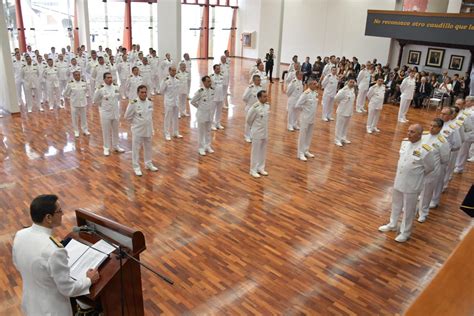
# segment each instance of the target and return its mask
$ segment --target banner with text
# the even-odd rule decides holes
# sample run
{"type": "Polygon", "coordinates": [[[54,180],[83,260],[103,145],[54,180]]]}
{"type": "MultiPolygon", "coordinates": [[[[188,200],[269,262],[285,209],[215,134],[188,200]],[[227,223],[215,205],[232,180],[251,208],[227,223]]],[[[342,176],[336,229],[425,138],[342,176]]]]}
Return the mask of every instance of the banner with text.
{"type": "Polygon", "coordinates": [[[439,16],[433,15],[433,16],[410,14],[406,14],[406,11],[401,14],[380,12],[369,10],[367,16],[365,35],[417,41],[452,44],[456,44],[466,46],[474,46],[474,17],[439,16]]]}

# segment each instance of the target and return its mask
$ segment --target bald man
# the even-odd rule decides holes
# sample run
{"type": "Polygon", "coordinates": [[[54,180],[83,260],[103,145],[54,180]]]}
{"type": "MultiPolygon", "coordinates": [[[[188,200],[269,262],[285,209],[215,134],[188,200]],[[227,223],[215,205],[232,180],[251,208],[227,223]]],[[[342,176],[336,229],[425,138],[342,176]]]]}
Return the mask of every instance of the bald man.
{"type": "Polygon", "coordinates": [[[408,138],[404,139],[401,144],[400,153],[393,189],[392,204],[392,209],[389,223],[381,226],[377,229],[382,232],[397,231],[397,223],[401,213],[404,211],[398,236],[394,240],[401,243],[408,240],[411,234],[413,221],[416,209],[417,199],[423,188],[424,176],[434,170],[435,165],[435,161],[432,153],[433,149],[430,145],[422,143],[423,127],[419,124],[413,124],[408,129],[408,138]]]}

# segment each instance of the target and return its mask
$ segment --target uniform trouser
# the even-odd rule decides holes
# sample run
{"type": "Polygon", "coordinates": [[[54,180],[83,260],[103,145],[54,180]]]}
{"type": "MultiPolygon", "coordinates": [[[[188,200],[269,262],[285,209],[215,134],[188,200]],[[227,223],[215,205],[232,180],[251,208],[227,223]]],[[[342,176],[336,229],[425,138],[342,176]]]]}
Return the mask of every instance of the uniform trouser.
{"type": "Polygon", "coordinates": [[[166,107],[165,105],[165,110],[164,129],[164,133],[165,137],[170,135],[175,136],[179,134],[178,126],[178,107],[176,106],[166,107]]]}
{"type": "Polygon", "coordinates": [[[467,160],[469,155],[469,150],[471,146],[474,142],[474,140],[465,140],[460,149],[456,160],[455,167],[456,170],[462,171],[467,160]]]}
{"type": "Polygon", "coordinates": [[[439,177],[440,172],[438,170],[438,172],[431,174],[430,174],[425,177],[423,189],[420,195],[419,214],[420,216],[424,216],[424,217],[428,216],[429,212],[429,206],[436,188],[439,177]]]}
{"type": "Polygon", "coordinates": [[[223,84],[224,97],[224,101],[223,104],[228,105],[228,97],[227,97],[229,85],[227,82],[227,84],[223,84]]]}
{"type": "Polygon", "coordinates": [[[187,96],[191,95],[190,94],[191,83],[191,79],[189,79],[187,83],[187,96]]]}
{"type": "Polygon", "coordinates": [[[103,138],[103,147],[110,150],[111,146],[115,149],[118,145],[119,133],[118,131],[119,121],[118,119],[110,119],[102,118],[101,116],[101,122],[103,138]]]}
{"type": "Polygon", "coordinates": [[[347,116],[337,115],[336,119],[335,136],[335,140],[339,142],[344,141],[342,140],[347,140],[347,132],[350,121],[351,116],[347,116]]]}
{"type": "Polygon", "coordinates": [[[152,163],[152,137],[148,137],[136,136],[132,133],[132,165],[133,169],[140,168],[139,161],[139,154],[141,146],[143,145],[144,159],[145,166],[151,163],[152,163]]]}
{"type": "Polygon", "coordinates": [[[34,88],[29,88],[25,86],[24,85],[25,89],[24,88],[25,95],[25,99],[28,110],[29,111],[33,110],[33,106],[37,107],[38,105],[38,89],[34,88]],[[33,97],[34,94],[34,99],[33,97]]]}
{"type": "Polygon", "coordinates": [[[71,112],[72,124],[74,132],[79,132],[78,120],[80,119],[81,126],[81,130],[84,132],[88,131],[88,127],[86,115],[86,107],[77,107],[71,106],[71,112]]]}
{"type": "Polygon", "coordinates": [[[451,151],[450,156],[450,158],[446,168],[446,173],[444,177],[443,184],[443,189],[446,189],[451,178],[454,170],[456,161],[459,153],[459,149],[455,151],[451,151]]]}
{"type": "Polygon", "coordinates": [[[158,93],[160,90],[160,78],[158,74],[154,74],[152,77],[152,84],[151,88],[154,93],[158,93]]]}
{"type": "Polygon", "coordinates": [[[390,219],[390,226],[396,227],[398,220],[403,208],[403,215],[400,228],[400,233],[406,236],[410,236],[414,217],[415,216],[418,193],[404,193],[397,190],[393,188],[392,205],[392,209],[390,219]]]}
{"type": "Polygon", "coordinates": [[[221,125],[221,121],[222,111],[224,103],[224,101],[214,101],[215,108],[213,125],[216,126],[217,126],[221,125]]]}
{"type": "Polygon", "coordinates": [[[307,152],[309,152],[310,145],[311,143],[314,126],[314,122],[310,124],[305,124],[305,126],[301,126],[300,133],[299,131],[298,146],[298,153],[297,157],[299,157],[303,155],[307,152]]]}
{"type": "Polygon", "coordinates": [[[471,145],[471,146],[469,150],[469,158],[474,158],[474,143],[472,144],[471,145]]]}
{"type": "Polygon", "coordinates": [[[322,117],[323,119],[327,118],[328,119],[332,117],[333,108],[334,104],[334,100],[335,96],[333,96],[323,95],[322,102],[322,117]]]}
{"type": "Polygon", "coordinates": [[[439,203],[444,184],[444,179],[446,172],[447,167],[447,163],[445,164],[441,164],[440,167],[439,175],[435,184],[435,186],[431,200],[431,204],[438,205],[439,205],[439,203]]]}
{"type": "Polygon", "coordinates": [[[50,109],[54,108],[54,106],[58,106],[59,104],[60,94],[59,87],[56,87],[52,85],[46,85],[46,98],[50,109]]]}
{"type": "Polygon", "coordinates": [[[40,100],[41,104],[42,103],[47,100],[46,85],[44,81],[40,80],[38,82],[39,89],[38,96],[40,100]]]}
{"type": "Polygon", "coordinates": [[[23,83],[20,79],[19,81],[15,80],[16,92],[17,92],[18,104],[19,104],[23,105],[24,103],[22,97],[22,86],[24,90],[24,86],[23,83]]]}
{"type": "Polygon", "coordinates": [[[186,114],[187,114],[186,104],[187,98],[188,96],[185,94],[179,94],[178,96],[179,110],[179,114],[183,115],[186,114]]]}
{"type": "Polygon", "coordinates": [[[250,172],[255,173],[259,171],[264,171],[265,169],[266,151],[267,143],[267,139],[252,139],[251,160],[250,172]]]}
{"type": "Polygon", "coordinates": [[[61,99],[63,96],[63,94],[64,92],[68,81],[66,80],[60,80],[59,83],[59,88],[61,99]]]}
{"type": "Polygon", "coordinates": [[[96,80],[92,78],[90,78],[90,85],[89,90],[90,88],[89,95],[92,96],[93,96],[95,92],[96,84],[96,80]]]}
{"type": "Polygon", "coordinates": [[[374,109],[369,107],[368,114],[367,125],[367,129],[372,131],[376,128],[380,117],[381,111],[381,109],[374,109]]]}
{"type": "Polygon", "coordinates": [[[363,110],[365,106],[366,97],[368,92],[368,89],[359,89],[356,102],[356,110],[359,111],[363,110]]]}
{"type": "MultiPolygon", "coordinates": [[[[244,136],[245,139],[250,139],[251,137],[250,128],[249,124],[248,124],[246,119],[245,119],[245,123],[244,136]]],[[[245,108],[245,118],[247,117],[248,110],[249,110],[251,105],[247,105],[245,108]]]]}
{"type": "Polygon", "coordinates": [[[199,140],[198,139],[199,145],[199,150],[205,150],[211,147],[211,127],[212,123],[211,121],[208,121],[204,122],[198,122],[198,126],[199,140]]]}
{"type": "Polygon", "coordinates": [[[294,128],[299,126],[298,120],[299,116],[300,110],[298,109],[293,105],[288,105],[288,128],[294,128]]]}
{"type": "Polygon", "coordinates": [[[128,82],[128,78],[120,78],[120,85],[119,90],[121,98],[126,98],[127,96],[126,85],[127,87],[128,82]]]}
{"type": "Polygon", "coordinates": [[[410,104],[412,100],[404,97],[402,97],[400,101],[400,104],[398,116],[398,120],[406,120],[406,115],[408,111],[410,104]]]}

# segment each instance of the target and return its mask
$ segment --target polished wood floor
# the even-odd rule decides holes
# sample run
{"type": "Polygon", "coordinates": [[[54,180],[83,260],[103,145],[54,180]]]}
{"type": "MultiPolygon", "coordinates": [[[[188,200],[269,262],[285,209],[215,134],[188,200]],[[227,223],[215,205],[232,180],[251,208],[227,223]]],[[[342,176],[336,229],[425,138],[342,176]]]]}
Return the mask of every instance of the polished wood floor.
{"type": "MultiPolygon", "coordinates": [[[[185,139],[166,142],[162,135],[162,97],[156,97],[155,126],[157,132],[153,140],[154,162],[160,170],[156,173],[144,172],[143,178],[134,177],[131,168],[131,140],[128,123],[122,120],[120,128],[120,144],[127,152],[104,157],[97,108],[89,108],[88,115],[92,136],[73,139],[69,110],[57,110],[0,119],[0,288],[0,315],[20,315],[21,280],[10,259],[12,238],[17,230],[30,224],[28,206],[34,196],[44,193],[55,193],[60,196],[65,210],[64,227],[57,232],[64,236],[75,223],[73,213],[76,208],[85,208],[145,232],[147,248],[141,259],[176,281],[174,286],[167,285],[146,270],[142,271],[146,315],[260,314],[265,315],[387,315],[402,314],[440,268],[473,222],[458,207],[474,179],[474,164],[468,164],[464,174],[455,175],[443,197],[441,207],[433,211],[425,224],[415,223],[412,239],[401,245],[394,241],[394,233],[380,234],[376,227],[387,222],[390,210],[391,192],[400,144],[408,126],[396,122],[397,106],[385,105],[381,116],[380,135],[365,134],[366,114],[354,114],[348,134],[353,143],[341,149],[333,144],[335,122],[325,123],[317,119],[312,148],[317,157],[304,163],[296,159],[297,134],[286,131],[286,98],[280,83],[271,86],[271,118],[267,165],[268,177],[253,180],[249,174],[250,147],[243,139],[244,114],[241,96],[246,86],[251,61],[232,59],[231,106],[225,113],[225,130],[213,133],[214,154],[201,158],[197,152],[197,127],[193,110],[191,118],[180,119],[180,129],[185,139]]],[[[437,113],[430,111],[409,109],[410,122],[428,123],[437,113]]],[[[206,62],[194,62],[192,92],[198,87],[198,71],[203,75],[211,65],[206,62]]]]}

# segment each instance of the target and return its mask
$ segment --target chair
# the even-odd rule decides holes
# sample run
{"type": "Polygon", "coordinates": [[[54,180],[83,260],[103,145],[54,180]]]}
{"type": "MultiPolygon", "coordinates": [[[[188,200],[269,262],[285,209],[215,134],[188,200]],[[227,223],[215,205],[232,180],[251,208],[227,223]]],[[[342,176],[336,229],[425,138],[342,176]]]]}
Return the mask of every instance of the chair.
{"type": "Polygon", "coordinates": [[[430,97],[428,102],[423,102],[423,108],[425,108],[425,106],[428,110],[434,105],[438,108],[442,105],[444,93],[441,91],[437,89],[435,89],[432,96],[430,97]]]}

